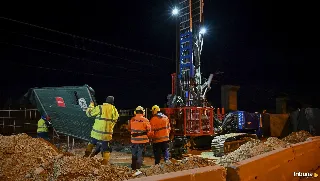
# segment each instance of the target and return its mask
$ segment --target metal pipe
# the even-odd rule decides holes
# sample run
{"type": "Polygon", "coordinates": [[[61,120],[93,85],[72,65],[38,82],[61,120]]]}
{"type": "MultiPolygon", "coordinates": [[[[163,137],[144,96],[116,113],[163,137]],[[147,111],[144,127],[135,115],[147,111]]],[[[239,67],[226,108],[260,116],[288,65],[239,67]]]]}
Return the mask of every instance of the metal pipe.
{"type": "MultiPolygon", "coordinates": [[[[180,21],[179,14],[175,16],[176,26],[176,67],[175,84],[175,95],[177,96],[181,96],[180,93],[179,81],[180,67],[180,29],[179,24],[180,26],[180,21]]],[[[175,0],[175,4],[177,5],[179,4],[178,0],[175,0]]],[[[179,9],[180,9],[180,7],[176,7],[179,9]]]]}
{"type": "Polygon", "coordinates": [[[67,136],[67,147],[68,151],[70,147],[70,138],[71,137],[67,136]]]}
{"type": "Polygon", "coordinates": [[[13,128],[14,131],[13,131],[15,135],[16,130],[15,132],[15,119],[14,121],[13,128]]]}

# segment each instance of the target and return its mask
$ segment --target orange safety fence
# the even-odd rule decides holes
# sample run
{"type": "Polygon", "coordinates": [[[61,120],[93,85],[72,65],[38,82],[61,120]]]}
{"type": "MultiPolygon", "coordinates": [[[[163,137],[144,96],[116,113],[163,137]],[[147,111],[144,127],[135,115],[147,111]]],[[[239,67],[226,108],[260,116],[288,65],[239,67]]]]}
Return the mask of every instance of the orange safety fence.
{"type": "Polygon", "coordinates": [[[299,172],[304,173],[314,170],[320,166],[320,140],[318,136],[314,138],[310,138],[308,141],[292,145],[291,147],[276,150],[254,157],[234,164],[227,168],[227,180],[232,181],[249,181],[258,180],[267,181],[274,180],[272,181],[281,180],[299,180],[299,177],[295,177],[294,174],[299,172]]]}
{"type": "Polygon", "coordinates": [[[130,181],[203,181],[207,180],[222,181],[226,181],[226,169],[220,166],[207,166],[209,167],[205,167],[188,170],[175,172],[158,175],[140,178],[132,179],[128,180],[130,181]]]}

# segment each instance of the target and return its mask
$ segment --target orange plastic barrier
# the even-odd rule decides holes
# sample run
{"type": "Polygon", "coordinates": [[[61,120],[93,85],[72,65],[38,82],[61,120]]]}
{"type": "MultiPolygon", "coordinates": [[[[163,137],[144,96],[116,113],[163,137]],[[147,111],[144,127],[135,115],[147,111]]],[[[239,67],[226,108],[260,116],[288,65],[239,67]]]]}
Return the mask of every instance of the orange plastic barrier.
{"type": "Polygon", "coordinates": [[[298,178],[294,176],[294,172],[308,172],[320,166],[320,137],[314,137],[305,142],[296,144],[289,148],[276,150],[236,163],[231,166],[227,168],[227,180],[232,181],[252,181],[250,180],[276,181],[280,180],[285,181],[290,181],[298,178]]]}
{"type": "Polygon", "coordinates": [[[132,179],[128,180],[130,181],[203,181],[207,180],[222,181],[226,181],[226,169],[220,166],[209,166],[211,167],[206,167],[193,169],[189,170],[174,172],[158,175],[140,178],[132,179]]]}

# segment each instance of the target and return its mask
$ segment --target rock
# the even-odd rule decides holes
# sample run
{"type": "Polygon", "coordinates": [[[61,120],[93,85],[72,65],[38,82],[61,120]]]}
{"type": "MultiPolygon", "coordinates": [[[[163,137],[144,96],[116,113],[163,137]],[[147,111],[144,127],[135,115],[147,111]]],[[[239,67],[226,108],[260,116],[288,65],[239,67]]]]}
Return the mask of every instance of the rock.
{"type": "Polygon", "coordinates": [[[40,168],[35,169],[34,174],[37,175],[41,174],[44,170],[42,167],[38,167],[40,168]]]}
{"type": "Polygon", "coordinates": [[[219,165],[227,167],[234,163],[244,160],[245,160],[252,157],[281,148],[285,148],[290,147],[290,144],[295,143],[304,142],[307,138],[312,136],[311,134],[305,131],[301,131],[293,133],[281,140],[277,138],[273,137],[268,138],[263,144],[260,140],[252,140],[242,145],[236,150],[220,158],[217,162],[219,165]]]}
{"type": "Polygon", "coordinates": [[[94,170],[94,175],[99,175],[99,170],[97,169],[94,170]]]}
{"type": "Polygon", "coordinates": [[[25,175],[25,178],[31,178],[32,175],[29,173],[25,175]]]}
{"type": "Polygon", "coordinates": [[[309,137],[313,137],[312,136],[309,132],[305,131],[300,131],[298,132],[294,132],[289,135],[281,140],[283,140],[283,141],[293,144],[306,141],[309,137]]]}
{"type": "Polygon", "coordinates": [[[196,168],[204,167],[209,166],[213,166],[216,164],[215,163],[206,159],[198,157],[192,156],[193,157],[184,158],[184,159],[180,161],[176,161],[173,163],[161,163],[157,165],[154,165],[149,168],[144,168],[139,170],[141,170],[143,174],[141,175],[149,176],[154,175],[167,173],[185,170],[196,168]]]}

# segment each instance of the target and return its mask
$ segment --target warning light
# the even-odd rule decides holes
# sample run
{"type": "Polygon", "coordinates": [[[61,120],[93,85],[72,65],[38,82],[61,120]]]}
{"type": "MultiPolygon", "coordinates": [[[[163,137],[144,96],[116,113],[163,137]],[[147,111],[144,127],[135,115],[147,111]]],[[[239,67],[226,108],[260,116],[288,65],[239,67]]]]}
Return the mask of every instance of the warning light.
{"type": "Polygon", "coordinates": [[[316,173],[314,173],[314,177],[318,177],[318,174],[316,173]]]}

